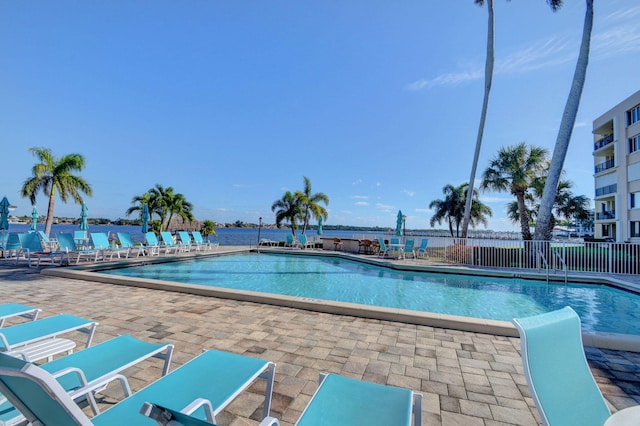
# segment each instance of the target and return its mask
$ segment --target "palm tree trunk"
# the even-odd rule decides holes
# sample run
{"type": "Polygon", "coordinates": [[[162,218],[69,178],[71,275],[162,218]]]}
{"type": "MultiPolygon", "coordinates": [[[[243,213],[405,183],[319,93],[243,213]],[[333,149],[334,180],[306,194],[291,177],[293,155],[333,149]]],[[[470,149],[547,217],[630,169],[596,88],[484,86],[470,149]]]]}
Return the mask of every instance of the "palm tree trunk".
{"type": "Polygon", "coordinates": [[[52,184],[52,187],[50,191],[50,194],[48,203],[47,216],[45,224],[45,228],[44,233],[48,236],[50,236],[50,233],[53,221],[54,204],[55,194],[55,189],[52,184]]]}
{"type": "Polygon", "coordinates": [[[470,221],[473,193],[475,178],[482,142],[492,81],[494,62],[494,11],[493,0],[487,0],[488,16],[487,50],[485,66],[485,88],[481,116],[477,137],[474,155],[467,193],[462,229],[462,237],[466,238],[470,221]]]}
{"type": "Polygon", "coordinates": [[[302,231],[301,233],[304,234],[307,228],[309,219],[309,210],[307,209],[305,213],[304,221],[302,231]]]}
{"type": "Polygon", "coordinates": [[[532,238],[530,230],[529,221],[529,216],[527,212],[524,199],[524,195],[525,195],[524,191],[519,191],[515,194],[516,196],[519,213],[520,221],[522,236],[523,240],[531,240],[532,238]]]}
{"type": "Polygon", "coordinates": [[[576,118],[585,81],[589,57],[590,42],[593,24],[593,0],[586,0],[586,12],[582,40],[579,54],[569,96],[565,108],[560,126],[539,209],[535,231],[535,240],[544,239],[548,235],[551,222],[552,211],[558,186],[576,118]]]}

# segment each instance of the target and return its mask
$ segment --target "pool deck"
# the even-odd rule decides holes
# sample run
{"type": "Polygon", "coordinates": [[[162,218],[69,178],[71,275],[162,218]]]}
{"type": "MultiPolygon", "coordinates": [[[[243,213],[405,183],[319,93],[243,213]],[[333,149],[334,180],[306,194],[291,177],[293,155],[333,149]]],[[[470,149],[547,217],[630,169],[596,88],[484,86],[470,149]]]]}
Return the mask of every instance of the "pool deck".
{"type": "MultiPolygon", "coordinates": [[[[538,425],[539,418],[528,391],[519,353],[519,338],[319,312],[176,292],[92,282],[42,274],[38,268],[30,269],[6,260],[0,262],[0,301],[32,305],[42,309],[41,318],[64,312],[100,321],[93,342],[101,342],[119,334],[127,333],[144,340],[175,343],[173,369],[197,355],[204,348],[218,349],[274,361],[277,365],[271,415],[279,417],[282,425],[293,425],[316,388],[319,372],[330,372],[379,383],[410,388],[423,394],[423,425],[538,425]]],[[[613,411],[640,403],[640,353],[586,347],[586,353],[595,377],[613,411]]],[[[243,394],[217,417],[221,425],[256,425],[260,419],[263,386],[256,384],[243,394]]],[[[160,361],[151,360],[126,372],[133,390],[137,390],[159,377],[160,361]]],[[[109,387],[100,403],[105,407],[118,400],[121,392],[115,387],[109,387]]],[[[640,281],[637,277],[615,276],[636,286],[640,281]]]]}

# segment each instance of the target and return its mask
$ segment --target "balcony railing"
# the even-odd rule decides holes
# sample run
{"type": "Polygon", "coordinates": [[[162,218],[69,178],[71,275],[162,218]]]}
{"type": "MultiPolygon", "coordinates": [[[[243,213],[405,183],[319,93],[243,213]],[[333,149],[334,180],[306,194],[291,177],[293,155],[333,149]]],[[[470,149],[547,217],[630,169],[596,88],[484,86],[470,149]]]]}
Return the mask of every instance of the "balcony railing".
{"type": "Polygon", "coordinates": [[[595,166],[595,173],[597,173],[613,168],[615,165],[615,163],[613,159],[612,159],[601,163],[595,166]]]}
{"type": "Polygon", "coordinates": [[[594,143],[594,150],[597,150],[613,142],[614,139],[613,134],[609,134],[611,135],[606,135],[600,140],[594,143]]]}
{"type": "Polygon", "coordinates": [[[595,193],[596,197],[605,195],[618,192],[617,191],[617,184],[614,184],[606,186],[600,188],[596,188],[596,189],[595,193]]]}
{"type": "Polygon", "coordinates": [[[616,210],[608,210],[610,211],[605,211],[596,213],[596,220],[607,220],[614,219],[616,218],[615,211],[616,210]]]}

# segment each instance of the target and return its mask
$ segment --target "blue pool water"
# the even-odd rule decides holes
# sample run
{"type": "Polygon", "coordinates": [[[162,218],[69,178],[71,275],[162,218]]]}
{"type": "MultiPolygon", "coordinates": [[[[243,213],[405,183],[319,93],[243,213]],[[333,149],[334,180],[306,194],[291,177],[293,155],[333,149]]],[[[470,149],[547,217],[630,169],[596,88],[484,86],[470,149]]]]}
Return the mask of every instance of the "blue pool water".
{"type": "Polygon", "coordinates": [[[640,296],[610,287],[599,285],[546,283],[541,281],[403,271],[397,271],[345,259],[272,254],[241,254],[100,271],[109,274],[254,291],[429,312],[508,321],[515,317],[528,316],[570,306],[579,313],[584,330],[640,335],[640,296]]]}

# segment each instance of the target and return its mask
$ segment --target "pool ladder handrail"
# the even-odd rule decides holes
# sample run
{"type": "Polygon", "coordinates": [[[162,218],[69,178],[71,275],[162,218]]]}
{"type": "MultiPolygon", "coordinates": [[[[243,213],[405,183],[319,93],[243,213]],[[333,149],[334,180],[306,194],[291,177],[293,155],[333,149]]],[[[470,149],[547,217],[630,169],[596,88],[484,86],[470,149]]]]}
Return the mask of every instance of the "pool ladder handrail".
{"type": "MultiPolygon", "coordinates": [[[[557,252],[552,252],[553,258],[553,266],[554,274],[557,270],[556,265],[556,261],[558,261],[563,265],[564,277],[565,286],[568,282],[568,269],[563,257],[557,252]]],[[[537,260],[538,272],[540,272],[540,258],[545,265],[546,273],[546,279],[549,284],[549,271],[550,267],[544,254],[541,249],[536,250],[537,257],[536,255],[537,260]]]]}
{"type": "Polygon", "coordinates": [[[540,265],[540,259],[544,263],[546,271],[546,277],[547,285],[549,282],[549,265],[541,249],[536,249],[536,257],[537,269],[539,273],[541,268],[540,265]]]}
{"type": "Polygon", "coordinates": [[[564,279],[565,285],[567,284],[568,280],[568,269],[565,261],[563,257],[560,253],[556,251],[557,252],[553,252],[554,256],[554,272],[558,269],[556,268],[555,267],[555,262],[556,260],[560,262],[562,264],[564,273],[564,279]]]}

